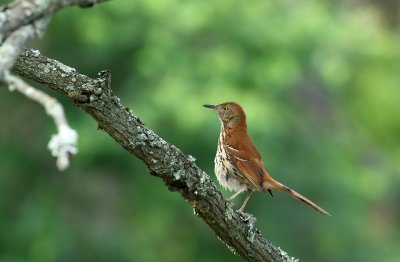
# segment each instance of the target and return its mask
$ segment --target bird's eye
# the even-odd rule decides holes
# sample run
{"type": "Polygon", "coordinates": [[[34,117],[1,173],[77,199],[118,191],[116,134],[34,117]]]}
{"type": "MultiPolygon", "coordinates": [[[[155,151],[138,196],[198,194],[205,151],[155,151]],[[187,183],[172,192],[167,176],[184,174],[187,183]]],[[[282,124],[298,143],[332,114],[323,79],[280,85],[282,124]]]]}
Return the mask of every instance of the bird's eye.
{"type": "Polygon", "coordinates": [[[223,110],[227,110],[227,109],[226,105],[224,108],[223,106],[223,110]]]}

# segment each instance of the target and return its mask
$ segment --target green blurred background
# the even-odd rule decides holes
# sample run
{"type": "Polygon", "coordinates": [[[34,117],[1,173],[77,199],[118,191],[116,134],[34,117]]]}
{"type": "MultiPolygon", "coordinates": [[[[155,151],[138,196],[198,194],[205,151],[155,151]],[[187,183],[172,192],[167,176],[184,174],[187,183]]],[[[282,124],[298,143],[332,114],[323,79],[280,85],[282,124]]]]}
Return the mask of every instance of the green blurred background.
{"type": "MultiPolygon", "coordinates": [[[[43,53],[93,77],[103,68],[112,71],[112,87],[116,95],[155,132],[197,159],[196,163],[216,181],[213,171],[213,161],[220,126],[215,114],[201,107],[203,103],[239,102],[247,112],[249,131],[256,143],[272,176],[313,200],[331,213],[333,217],[324,217],[284,193],[276,193],[273,199],[260,193],[254,194],[245,210],[257,217],[257,224],[266,238],[302,261],[400,261],[400,194],[399,190],[400,170],[400,43],[399,2],[363,0],[335,1],[326,0],[272,1],[259,0],[251,1],[219,0],[207,1],[146,0],[108,2],[89,9],[67,8],[54,16],[43,39],[31,44],[43,53]]],[[[178,194],[169,192],[159,179],[148,175],[143,164],[121,148],[106,134],[97,130],[95,121],[78,109],[67,99],[44,88],[63,102],[70,124],[80,133],[79,152],[68,170],[60,174],[46,146],[56,127],[40,106],[19,94],[0,87],[0,261],[229,261],[239,261],[213,233],[178,194]]],[[[235,202],[238,207],[241,203],[243,196],[235,202]]]]}

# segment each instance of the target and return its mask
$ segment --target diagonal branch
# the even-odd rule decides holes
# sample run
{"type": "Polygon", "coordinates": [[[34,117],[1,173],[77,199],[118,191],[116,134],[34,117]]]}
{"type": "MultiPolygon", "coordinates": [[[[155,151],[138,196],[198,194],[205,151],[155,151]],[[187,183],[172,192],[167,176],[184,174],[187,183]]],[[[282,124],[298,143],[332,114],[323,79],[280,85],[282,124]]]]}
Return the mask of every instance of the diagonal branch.
{"type": "Polygon", "coordinates": [[[234,252],[247,261],[297,261],[262,237],[260,232],[255,225],[255,217],[234,210],[232,205],[226,202],[219,190],[214,185],[208,175],[195,165],[195,159],[191,156],[184,155],[177,147],[168,143],[143,124],[138,117],[134,116],[131,111],[122,105],[119,98],[114,96],[110,88],[110,74],[106,71],[101,72],[98,78],[94,79],[82,74],[71,68],[57,61],[27,50],[20,55],[13,68],[14,72],[30,79],[41,83],[69,97],[76,105],[94,118],[98,123],[100,128],[105,131],[119,144],[129,152],[141,159],[148,168],[150,174],[161,178],[170,190],[179,192],[194,208],[196,214],[204,220],[221,240],[234,252]]]}

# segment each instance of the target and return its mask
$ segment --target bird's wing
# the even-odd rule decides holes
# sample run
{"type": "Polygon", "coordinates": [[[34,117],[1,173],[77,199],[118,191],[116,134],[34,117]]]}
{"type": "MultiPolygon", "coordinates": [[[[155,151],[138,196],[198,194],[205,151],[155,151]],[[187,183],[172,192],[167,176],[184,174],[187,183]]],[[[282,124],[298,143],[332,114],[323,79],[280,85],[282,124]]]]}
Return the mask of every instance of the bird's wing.
{"type": "Polygon", "coordinates": [[[229,142],[225,144],[226,151],[229,155],[231,160],[242,174],[253,184],[255,188],[259,190],[263,190],[262,186],[263,178],[266,173],[266,171],[259,154],[251,140],[245,142],[245,139],[239,141],[234,144],[230,144],[229,142]]]}

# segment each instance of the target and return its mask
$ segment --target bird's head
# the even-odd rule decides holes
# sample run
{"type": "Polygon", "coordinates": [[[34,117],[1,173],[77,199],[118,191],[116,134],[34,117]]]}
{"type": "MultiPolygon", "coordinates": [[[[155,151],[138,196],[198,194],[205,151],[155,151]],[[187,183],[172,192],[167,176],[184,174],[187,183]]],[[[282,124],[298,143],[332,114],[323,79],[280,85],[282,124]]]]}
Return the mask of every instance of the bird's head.
{"type": "Polygon", "coordinates": [[[246,128],[246,116],[243,110],[240,105],[234,102],[227,102],[217,105],[205,104],[204,107],[212,109],[217,113],[220,120],[224,128],[234,128],[242,125],[246,128]]]}

